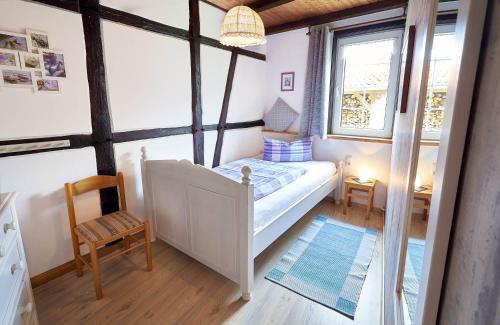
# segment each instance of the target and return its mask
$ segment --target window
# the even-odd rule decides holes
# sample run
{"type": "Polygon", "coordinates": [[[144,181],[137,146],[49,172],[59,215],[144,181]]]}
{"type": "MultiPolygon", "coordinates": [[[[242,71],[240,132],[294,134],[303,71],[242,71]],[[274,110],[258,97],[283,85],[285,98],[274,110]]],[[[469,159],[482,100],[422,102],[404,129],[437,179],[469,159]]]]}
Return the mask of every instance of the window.
{"type": "Polygon", "coordinates": [[[447,96],[447,89],[449,77],[454,50],[454,25],[440,25],[436,27],[436,33],[434,37],[430,64],[426,103],[424,115],[422,139],[439,139],[444,116],[444,112],[447,96]]]}
{"type": "Polygon", "coordinates": [[[335,79],[334,92],[332,130],[336,134],[390,138],[392,134],[393,118],[396,105],[397,88],[398,84],[402,30],[394,30],[358,36],[340,38],[337,43],[335,66],[335,79]]]}

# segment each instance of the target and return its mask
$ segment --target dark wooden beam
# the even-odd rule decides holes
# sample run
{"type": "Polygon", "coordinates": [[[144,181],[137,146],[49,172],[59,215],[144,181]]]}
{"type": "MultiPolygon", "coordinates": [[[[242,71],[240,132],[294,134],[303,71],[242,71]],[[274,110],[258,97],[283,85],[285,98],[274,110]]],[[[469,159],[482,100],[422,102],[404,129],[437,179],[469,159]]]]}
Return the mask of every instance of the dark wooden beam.
{"type": "MultiPolygon", "coordinates": [[[[227,130],[241,129],[248,128],[263,126],[265,125],[264,121],[262,119],[258,120],[242,122],[238,122],[226,123],[224,128],[227,130]]],[[[216,124],[212,124],[210,125],[205,125],[204,127],[204,131],[217,131],[220,125],[216,124]]]]}
{"type": "Polygon", "coordinates": [[[290,2],[295,1],[293,0],[260,0],[253,2],[248,5],[248,6],[257,12],[261,12],[267,10],[283,5],[290,2]]]}
{"type": "MultiPolygon", "coordinates": [[[[99,4],[99,0],[80,0],[80,11],[82,15],[83,26],[86,49],[87,75],[89,87],[92,133],[97,163],[97,171],[99,175],[116,175],[116,169],[112,137],[113,139],[111,121],[108,105],[103,51],[101,35],[101,24],[98,12],[99,4]]],[[[119,210],[118,195],[116,188],[108,188],[100,191],[102,213],[105,214],[119,210]]]]}
{"type": "Polygon", "coordinates": [[[264,126],[265,124],[263,120],[257,120],[253,121],[245,122],[240,122],[226,123],[226,124],[225,128],[228,130],[241,129],[245,128],[249,128],[261,126],[264,126]]]}
{"type": "Polygon", "coordinates": [[[368,4],[321,15],[290,22],[267,28],[267,35],[279,33],[301,28],[328,23],[339,20],[370,14],[401,7],[407,5],[408,0],[385,0],[368,4]]]}
{"type": "MultiPolygon", "coordinates": [[[[46,152],[73,149],[78,149],[86,147],[94,146],[96,145],[91,134],[84,135],[70,135],[53,137],[37,138],[31,138],[0,141],[0,146],[7,145],[26,144],[42,142],[66,140],[70,140],[70,145],[64,147],[25,151],[4,153],[0,154],[0,158],[6,157],[32,154],[46,152]]],[[[162,128],[116,132],[113,134],[113,143],[119,143],[179,135],[192,134],[192,126],[182,126],[184,127],[162,128]]],[[[255,127],[264,125],[263,119],[254,121],[226,123],[224,129],[229,130],[255,127]]],[[[202,127],[203,132],[216,131],[219,129],[219,124],[210,124],[202,127]]]]}
{"type": "Polygon", "coordinates": [[[189,34],[186,30],[179,28],[174,27],[160,23],[129,13],[101,5],[99,6],[100,12],[100,17],[107,20],[126,25],[161,34],[178,38],[185,40],[189,40],[189,34]]]}
{"type": "Polygon", "coordinates": [[[197,164],[204,165],[204,138],[202,120],[201,80],[201,76],[200,53],[201,49],[200,36],[200,27],[199,4],[199,0],[189,0],[189,37],[190,47],[191,69],[191,81],[192,103],[192,124],[194,159],[194,163],[197,164]]]}
{"type": "Polygon", "coordinates": [[[38,143],[44,142],[48,142],[65,140],[69,140],[69,146],[59,147],[45,148],[41,149],[37,148],[33,148],[33,150],[21,151],[16,151],[5,153],[0,153],[0,158],[4,157],[24,155],[45,152],[73,149],[81,148],[91,146],[93,145],[92,135],[68,135],[66,136],[49,137],[39,138],[33,138],[12,140],[8,140],[0,141],[0,146],[9,145],[19,145],[23,144],[25,145],[32,144],[34,145],[38,143]]]}
{"type": "Polygon", "coordinates": [[[33,2],[47,5],[62,9],[63,9],[75,12],[79,12],[79,5],[78,0],[28,0],[29,2],[33,2]]]}
{"type": "Polygon", "coordinates": [[[83,134],[79,135],[74,135],[58,136],[50,137],[34,138],[30,138],[10,140],[6,140],[0,141],[0,146],[7,145],[25,144],[45,142],[67,140],[69,140],[71,144],[70,147],[73,148],[80,148],[93,145],[92,138],[91,134],[83,134]]]}
{"type": "Polygon", "coordinates": [[[256,52],[244,49],[231,47],[221,44],[218,40],[210,38],[205,36],[201,36],[201,44],[221,49],[229,51],[235,51],[240,55],[241,55],[264,61],[266,60],[266,55],[256,52]]]}
{"type": "Polygon", "coordinates": [[[218,132],[214,154],[212,167],[217,167],[220,163],[221,154],[227,118],[229,104],[232,88],[234,77],[238,54],[237,51],[232,51],[231,57],[228,71],[227,78],[221,111],[218,126],[218,132]]]}
{"type": "Polygon", "coordinates": [[[119,143],[133,141],[163,137],[179,135],[188,134],[192,133],[192,126],[186,126],[184,127],[162,128],[140,130],[117,132],[113,133],[113,143],[119,143]]]}

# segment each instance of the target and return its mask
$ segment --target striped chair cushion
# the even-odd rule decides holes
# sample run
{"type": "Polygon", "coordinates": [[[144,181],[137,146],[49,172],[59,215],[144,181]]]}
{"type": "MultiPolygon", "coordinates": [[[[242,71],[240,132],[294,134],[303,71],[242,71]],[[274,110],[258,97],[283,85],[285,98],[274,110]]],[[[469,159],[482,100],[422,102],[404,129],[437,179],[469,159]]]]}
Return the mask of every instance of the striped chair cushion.
{"type": "Polygon", "coordinates": [[[313,141],[312,137],[289,142],[275,139],[264,138],[264,151],[263,160],[271,161],[276,162],[293,162],[308,161],[312,160],[312,145],[313,141]]]}
{"type": "Polygon", "coordinates": [[[93,242],[102,240],[144,224],[143,222],[124,211],[117,211],[89,221],[77,225],[77,232],[88,240],[93,242]]]}

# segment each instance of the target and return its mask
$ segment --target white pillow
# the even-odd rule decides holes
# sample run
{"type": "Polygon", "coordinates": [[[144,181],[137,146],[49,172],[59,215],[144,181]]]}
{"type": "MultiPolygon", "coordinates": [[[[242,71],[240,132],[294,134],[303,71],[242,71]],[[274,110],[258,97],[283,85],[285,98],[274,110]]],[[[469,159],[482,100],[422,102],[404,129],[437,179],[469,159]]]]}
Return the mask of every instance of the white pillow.
{"type": "Polygon", "coordinates": [[[300,115],[294,110],[280,97],[278,98],[273,106],[270,111],[265,114],[263,120],[264,120],[266,129],[277,131],[286,131],[290,126],[297,118],[300,115]]]}

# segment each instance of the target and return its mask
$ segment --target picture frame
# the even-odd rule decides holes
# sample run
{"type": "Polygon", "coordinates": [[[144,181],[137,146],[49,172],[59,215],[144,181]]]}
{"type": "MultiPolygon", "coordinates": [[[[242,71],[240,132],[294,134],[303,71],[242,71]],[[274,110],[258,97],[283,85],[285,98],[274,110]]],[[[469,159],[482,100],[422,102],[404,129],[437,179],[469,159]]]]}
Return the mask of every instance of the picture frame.
{"type": "Polygon", "coordinates": [[[43,77],[62,78],[67,78],[66,65],[64,57],[64,53],[60,51],[48,49],[39,49],[40,54],[42,55],[43,65],[43,77]]]}
{"type": "Polygon", "coordinates": [[[284,72],[282,73],[281,74],[281,91],[294,91],[294,79],[295,73],[293,72],[284,72]]]}
{"type": "Polygon", "coordinates": [[[0,31],[0,49],[5,49],[17,51],[30,52],[32,47],[28,41],[28,35],[4,31],[0,31]]]}
{"type": "Polygon", "coordinates": [[[21,68],[20,67],[20,63],[19,52],[17,51],[5,49],[0,49],[0,68],[17,69],[21,68]]]}
{"type": "Polygon", "coordinates": [[[24,70],[43,71],[44,67],[42,58],[41,54],[34,53],[28,52],[19,52],[19,59],[21,68],[24,70]]]}
{"type": "Polygon", "coordinates": [[[2,80],[2,87],[23,88],[29,88],[33,89],[34,85],[34,81],[32,71],[28,71],[16,69],[2,69],[0,72],[0,76],[2,80]]]}
{"type": "Polygon", "coordinates": [[[35,78],[34,85],[34,91],[39,94],[59,94],[62,92],[61,89],[61,83],[62,85],[61,79],[57,78],[35,78]]]}
{"type": "Polygon", "coordinates": [[[26,33],[30,47],[32,52],[38,52],[40,48],[41,49],[50,49],[50,47],[49,36],[47,32],[38,30],[30,29],[26,29],[26,33]]]}

